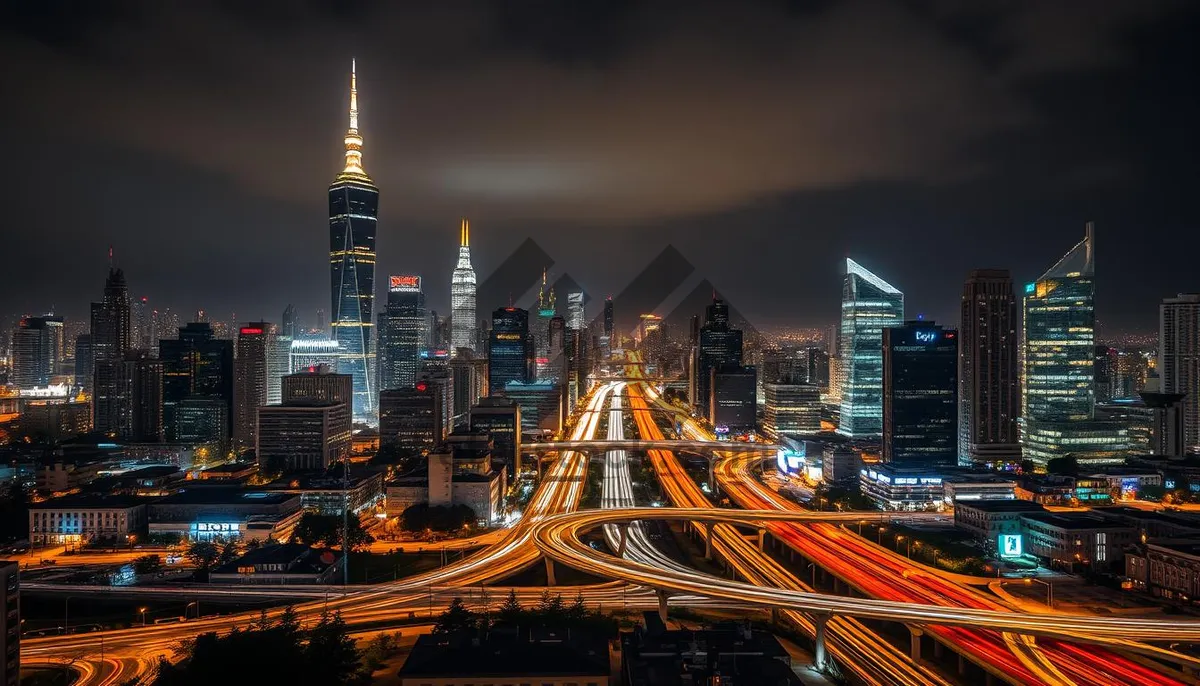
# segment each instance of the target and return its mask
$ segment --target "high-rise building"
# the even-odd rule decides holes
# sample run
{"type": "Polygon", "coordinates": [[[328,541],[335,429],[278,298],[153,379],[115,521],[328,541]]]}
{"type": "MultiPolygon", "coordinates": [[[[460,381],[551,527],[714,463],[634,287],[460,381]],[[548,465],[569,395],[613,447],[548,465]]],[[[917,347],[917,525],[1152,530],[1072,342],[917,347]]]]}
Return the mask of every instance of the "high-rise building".
{"type": "Polygon", "coordinates": [[[349,409],[345,403],[316,402],[312,403],[288,403],[258,407],[258,422],[256,456],[259,463],[265,470],[302,471],[327,469],[331,464],[347,459],[350,455],[352,422],[349,409]]]}
{"type": "Polygon", "coordinates": [[[488,373],[489,395],[503,395],[506,385],[511,382],[524,383],[532,382],[535,378],[534,343],[529,331],[529,312],[523,309],[512,307],[498,308],[493,312],[491,332],[489,336],[488,373]]]}
{"type": "Polygon", "coordinates": [[[1183,440],[1185,452],[1200,453],[1200,294],[1193,293],[1165,299],[1160,306],[1159,348],[1157,369],[1160,380],[1161,393],[1184,395],[1181,402],[1183,418],[1183,440]]]}
{"type": "Polygon", "coordinates": [[[615,347],[621,342],[613,340],[614,333],[614,319],[613,300],[610,295],[605,301],[603,311],[603,342],[606,346],[615,347]]]}
{"type": "Polygon", "coordinates": [[[22,631],[19,573],[20,565],[19,561],[0,561],[0,588],[3,592],[4,606],[0,629],[0,653],[4,658],[3,686],[18,686],[20,680],[20,639],[22,631]]]}
{"type": "Polygon", "coordinates": [[[147,296],[142,297],[131,300],[131,348],[138,349],[151,349],[155,343],[151,340],[154,328],[153,321],[153,309],[149,306],[147,296]]]}
{"type": "Polygon", "coordinates": [[[819,387],[814,384],[788,383],[764,383],[764,405],[763,428],[765,434],[775,440],[785,434],[809,434],[820,432],[821,404],[819,387]]]}
{"type": "Polygon", "coordinates": [[[156,309],[152,311],[151,320],[151,349],[157,350],[159,341],[164,338],[168,338],[176,335],[181,326],[178,314],[169,308],[165,308],[161,310],[156,309]]]}
{"type": "Polygon", "coordinates": [[[1150,363],[1154,355],[1135,349],[1122,349],[1117,351],[1115,370],[1115,376],[1113,382],[1113,399],[1124,399],[1137,398],[1140,392],[1147,389],[1148,381],[1150,377],[1150,363]]]}
{"type": "Polygon", "coordinates": [[[1116,422],[1096,420],[1094,367],[1095,325],[1094,297],[1095,293],[1094,226],[1088,222],[1084,238],[1037,280],[1024,286],[1024,387],[1020,425],[1023,456],[1044,468],[1051,459],[1072,456],[1081,464],[1116,463],[1122,461],[1127,448],[1128,430],[1116,422]]]}
{"type": "Polygon", "coordinates": [[[581,291],[567,293],[567,320],[566,324],[568,329],[581,330],[586,329],[585,293],[581,291]]]}
{"type": "Polygon", "coordinates": [[[267,322],[250,322],[238,329],[234,367],[234,438],[238,445],[247,448],[256,444],[257,408],[268,404],[268,397],[270,357],[275,353],[275,343],[271,324],[267,322]]]}
{"type": "Polygon", "coordinates": [[[74,379],[75,385],[81,387],[86,391],[91,392],[94,381],[94,361],[92,345],[92,337],[90,333],[85,333],[77,336],[75,340],[75,374],[74,379]]]}
{"type": "Polygon", "coordinates": [[[842,380],[840,391],[841,403],[838,432],[854,438],[879,437],[882,433],[883,351],[883,328],[900,325],[904,319],[904,297],[902,292],[851,259],[847,258],[842,303],[838,348],[840,373],[842,380]]]}
{"type": "Polygon", "coordinates": [[[328,367],[320,366],[285,376],[282,383],[282,403],[288,404],[343,403],[349,405],[353,396],[353,376],[332,372],[328,367]]]}
{"type": "Polygon", "coordinates": [[[882,333],[883,367],[883,416],[882,455],[884,461],[912,467],[955,466],[958,462],[958,336],[954,329],[945,329],[931,321],[909,321],[900,326],[884,328],[882,333]]]}
{"type": "Polygon", "coordinates": [[[511,381],[505,385],[503,396],[516,402],[521,408],[521,420],[524,431],[543,431],[556,432],[561,430],[564,417],[564,394],[559,384],[535,381],[527,383],[511,381]]]}
{"type": "Polygon", "coordinates": [[[102,301],[91,303],[91,333],[93,364],[93,424],[96,431],[103,433],[115,433],[120,431],[124,422],[122,415],[123,367],[125,353],[130,349],[131,330],[130,325],[130,301],[127,286],[122,269],[110,268],[102,301]]]}
{"type": "Polygon", "coordinates": [[[579,396],[585,392],[587,387],[587,377],[590,370],[589,338],[587,329],[576,329],[568,328],[565,335],[565,348],[564,352],[566,375],[567,410],[568,414],[574,411],[579,396]]]}
{"type": "Polygon", "coordinates": [[[961,300],[959,359],[959,437],[958,454],[960,464],[1001,466],[1019,463],[1021,458],[1016,419],[1020,416],[1017,341],[1017,305],[1009,270],[980,269],[971,271],[966,281],[961,300]]]}
{"type": "Polygon", "coordinates": [[[380,392],[380,447],[398,451],[402,454],[414,455],[433,450],[446,436],[448,429],[443,422],[445,414],[442,404],[444,397],[435,386],[422,380],[409,388],[386,389],[380,392]]]}
{"type": "Polygon", "coordinates": [[[740,435],[754,432],[756,428],[757,390],[756,369],[752,366],[745,366],[735,363],[723,363],[710,367],[709,394],[709,409],[707,415],[719,435],[725,434],[740,435]]]}
{"type": "Polygon", "coordinates": [[[830,382],[830,356],[828,352],[819,348],[809,348],[806,352],[806,363],[807,383],[815,385],[822,389],[828,389],[830,382]]]}
{"type": "Polygon", "coordinates": [[[480,402],[469,410],[469,427],[471,431],[486,431],[493,442],[493,456],[504,461],[514,478],[520,474],[521,458],[522,419],[520,405],[510,398],[500,397],[480,398],[480,402]]]}
{"type": "Polygon", "coordinates": [[[52,377],[58,374],[60,363],[63,359],[64,325],[62,317],[49,315],[38,317],[22,317],[12,337],[10,383],[20,388],[44,387],[49,385],[52,377]]]}
{"type": "Polygon", "coordinates": [[[162,442],[165,437],[163,414],[163,385],[164,365],[162,360],[152,357],[147,349],[129,351],[125,356],[123,377],[124,387],[122,396],[127,404],[122,413],[123,425],[120,434],[125,439],[138,442],[162,442]]]}
{"type": "Polygon", "coordinates": [[[290,372],[291,352],[292,344],[299,332],[293,307],[289,305],[283,313],[286,319],[291,319],[286,325],[272,328],[272,337],[267,357],[267,391],[266,404],[279,404],[282,399],[282,377],[290,372]]]}
{"type": "Polygon", "coordinates": [[[443,436],[451,431],[453,427],[453,380],[449,366],[450,358],[449,351],[441,350],[437,351],[428,351],[425,355],[415,383],[415,387],[427,387],[430,392],[438,396],[437,408],[440,414],[438,425],[443,436]]]}
{"type": "Polygon", "coordinates": [[[192,322],[179,329],[177,339],[162,339],[159,343],[159,357],[163,362],[163,396],[165,433],[168,441],[191,441],[196,436],[219,431],[218,440],[227,441],[233,422],[234,390],[233,341],[216,339],[210,323],[192,322]],[[218,423],[211,415],[219,411],[223,416],[218,423]],[[189,429],[189,424],[200,427],[189,429]]]}
{"type": "Polygon", "coordinates": [[[1096,403],[1107,403],[1117,397],[1115,394],[1117,375],[1118,353],[1117,349],[1102,344],[1094,346],[1094,363],[1096,394],[1096,403]]]}
{"type": "Polygon", "coordinates": [[[331,371],[340,371],[340,365],[342,358],[340,345],[337,341],[322,338],[308,339],[293,340],[290,344],[288,373],[296,373],[322,366],[328,367],[331,371]]]}
{"type": "Polygon", "coordinates": [[[552,287],[547,287],[547,275],[544,269],[541,284],[539,288],[537,305],[534,311],[534,318],[530,326],[535,346],[535,376],[538,381],[556,382],[556,375],[551,367],[550,356],[550,328],[552,319],[556,317],[556,297],[552,287]]]}
{"type": "Polygon", "coordinates": [[[338,371],[352,375],[354,387],[352,413],[355,420],[374,424],[376,398],[373,369],[375,363],[373,325],[377,218],[379,191],[362,166],[363,139],[359,131],[356,80],[356,71],[352,61],[350,97],[350,123],[345,138],[345,167],[329,187],[331,304],[333,339],[340,344],[341,363],[338,371]]]}
{"type": "Polygon", "coordinates": [[[487,377],[488,373],[488,360],[484,357],[478,357],[469,349],[464,348],[457,351],[449,363],[453,396],[452,413],[456,427],[459,423],[459,418],[465,419],[472,406],[476,404],[480,398],[486,396],[488,389],[487,377]]]}
{"type": "Polygon", "coordinates": [[[389,278],[389,285],[386,309],[379,314],[378,375],[378,387],[383,390],[413,388],[421,363],[421,352],[425,349],[428,337],[427,326],[428,318],[420,275],[394,275],[389,278]]]}
{"type": "Polygon", "coordinates": [[[461,223],[460,232],[460,243],[457,262],[452,274],[451,293],[451,327],[450,346],[453,351],[464,347],[475,351],[478,338],[476,327],[476,275],[472,265],[469,243],[469,221],[464,218],[461,223]]]}
{"type": "Polygon", "coordinates": [[[293,340],[299,338],[300,328],[295,309],[292,304],[288,304],[285,308],[281,320],[281,327],[278,335],[293,340]]]}
{"type": "Polygon", "coordinates": [[[705,417],[713,422],[711,392],[712,370],[721,365],[741,366],[743,359],[743,331],[730,327],[728,305],[722,300],[715,297],[706,309],[705,323],[699,330],[694,364],[696,371],[696,396],[700,403],[701,410],[705,417]]]}

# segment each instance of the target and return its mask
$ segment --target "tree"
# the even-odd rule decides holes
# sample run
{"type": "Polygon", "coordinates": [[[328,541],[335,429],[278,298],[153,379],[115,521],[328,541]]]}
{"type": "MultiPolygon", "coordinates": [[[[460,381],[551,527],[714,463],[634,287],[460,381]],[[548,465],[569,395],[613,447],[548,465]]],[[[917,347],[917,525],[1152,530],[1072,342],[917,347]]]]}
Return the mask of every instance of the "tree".
{"type": "Polygon", "coordinates": [[[135,559],[133,563],[135,573],[142,575],[155,573],[163,568],[163,562],[159,555],[155,554],[148,554],[135,559]]]}
{"type": "Polygon", "coordinates": [[[202,571],[208,571],[220,557],[221,551],[216,544],[210,541],[197,541],[192,543],[184,554],[184,557],[198,569],[202,571]]]}
{"type": "Polygon", "coordinates": [[[1047,466],[1047,473],[1055,475],[1077,475],[1079,468],[1078,461],[1076,457],[1070,455],[1060,458],[1054,458],[1048,461],[1047,466]]]}
{"type": "Polygon", "coordinates": [[[497,617],[499,621],[516,624],[519,623],[522,617],[523,609],[516,596],[515,589],[511,589],[510,592],[498,610],[497,617]]]}
{"type": "Polygon", "coordinates": [[[308,642],[304,649],[308,664],[305,683],[326,684],[347,684],[358,670],[361,664],[361,660],[353,639],[349,636],[346,624],[339,613],[330,614],[323,613],[318,623],[309,633],[308,642]]]}
{"type": "MultiPolygon", "coordinates": [[[[343,517],[336,515],[325,515],[309,512],[302,516],[293,531],[291,540],[315,547],[342,547],[342,537],[343,517]]],[[[374,537],[364,530],[357,516],[348,517],[350,549],[357,550],[374,542],[374,537]]]]}
{"type": "Polygon", "coordinates": [[[451,531],[459,531],[476,520],[475,514],[471,508],[465,505],[443,506],[430,506],[426,503],[419,503],[411,506],[404,511],[401,516],[401,525],[404,530],[411,531],[423,531],[427,529],[446,532],[451,531]]]}
{"type": "Polygon", "coordinates": [[[475,629],[477,622],[476,617],[466,606],[461,597],[454,597],[449,606],[438,618],[432,631],[434,635],[457,636],[465,634],[475,629]]]}

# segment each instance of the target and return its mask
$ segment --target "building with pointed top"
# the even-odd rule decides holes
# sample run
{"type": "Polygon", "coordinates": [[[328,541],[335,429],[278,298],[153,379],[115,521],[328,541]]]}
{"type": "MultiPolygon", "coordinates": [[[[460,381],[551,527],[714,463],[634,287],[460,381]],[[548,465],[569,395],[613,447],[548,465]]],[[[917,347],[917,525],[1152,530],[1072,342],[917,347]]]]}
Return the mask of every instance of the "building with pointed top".
{"type": "Polygon", "coordinates": [[[1024,457],[1044,468],[1054,458],[1074,457],[1082,464],[1116,463],[1123,460],[1128,447],[1128,428],[1117,423],[1095,419],[1095,379],[1094,374],[1095,302],[1094,226],[1088,222],[1085,237],[1038,279],[1024,286],[1024,380],[1020,434],[1024,457]]]}
{"type": "Polygon", "coordinates": [[[125,353],[131,348],[131,315],[128,289],[122,269],[110,267],[102,301],[91,303],[91,335],[93,363],[92,404],[93,424],[96,431],[107,434],[119,432],[125,424],[125,414],[128,408],[124,400],[122,379],[125,353]]]}
{"type": "Polygon", "coordinates": [[[375,337],[373,330],[373,312],[375,288],[376,238],[379,191],[362,166],[363,139],[359,131],[355,65],[352,61],[349,127],[345,136],[345,166],[329,187],[331,316],[333,338],[339,345],[342,357],[337,369],[352,376],[354,393],[352,412],[355,420],[374,424],[377,420],[376,391],[374,387],[375,337]]]}
{"type": "Polygon", "coordinates": [[[904,324],[904,297],[903,292],[847,257],[838,345],[841,380],[841,402],[838,432],[853,438],[870,438],[882,436],[883,426],[883,329],[904,324]]]}
{"type": "Polygon", "coordinates": [[[476,317],[476,275],[472,265],[469,243],[469,221],[464,218],[461,223],[458,260],[452,274],[451,293],[451,334],[450,347],[456,354],[458,349],[463,348],[476,352],[478,339],[476,317]]]}

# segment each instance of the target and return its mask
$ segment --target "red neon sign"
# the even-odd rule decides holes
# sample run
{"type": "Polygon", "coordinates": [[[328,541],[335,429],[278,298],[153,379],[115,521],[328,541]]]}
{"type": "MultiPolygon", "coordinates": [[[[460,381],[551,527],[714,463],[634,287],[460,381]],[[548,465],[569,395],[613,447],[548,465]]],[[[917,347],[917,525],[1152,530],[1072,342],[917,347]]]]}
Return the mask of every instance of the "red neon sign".
{"type": "Polygon", "coordinates": [[[244,335],[260,335],[265,331],[261,328],[248,327],[244,327],[240,329],[240,333],[244,335]]]}

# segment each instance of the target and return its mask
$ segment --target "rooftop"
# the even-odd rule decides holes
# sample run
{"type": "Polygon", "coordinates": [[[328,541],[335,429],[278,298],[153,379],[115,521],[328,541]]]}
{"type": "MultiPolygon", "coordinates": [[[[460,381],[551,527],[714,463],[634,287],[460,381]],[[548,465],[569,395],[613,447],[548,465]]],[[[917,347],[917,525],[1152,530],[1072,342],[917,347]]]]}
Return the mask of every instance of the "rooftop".
{"type": "Polygon", "coordinates": [[[511,679],[521,677],[585,676],[608,677],[610,672],[608,649],[605,641],[577,635],[564,643],[559,635],[552,641],[523,640],[527,635],[516,637],[490,637],[478,642],[451,642],[438,635],[420,635],[408,658],[400,670],[401,677],[467,677],[477,679],[511,679]]]}
{"type": "Polygon", "coordinates": [[[125,495],[113,495],[82,493],[77,493],[30,504],[30,510],[51,510],[69,507],[90,509],[95,508],[128,508],[156,501],[161,499],[151,499],[125,495]]]}
{"type": "Polygon", "coordinates": [[[268,505],[281,504],[295,497],[291,494],[236,487],[212,486],[186,488],[156,501],[155,505],[191,505],[196,504],[205,505],[209,504],[232,505],[240,504],[251,505],[268,505]]]}
{"type": "Polygon", "coordinates": [[[982,499],[983,500],[956,501],[955,508],[967,508],[987,512],[1001,513],[1008,512],[1035,512],[1044,511],[1044,507],[1040,504],[1031,501],[1016,499],[996,499],[992,500],[982,499]]]}
{"type": "Polygon", "coordinates": [[[249,469],[257,469],[257,464],[248,462],[233,462],[214,466],[204,470],[205,473],[226,474],[237,473],[249,469]]]}
{"type": "Polygon", "coordinates": [[[269,564],[296,564],[287,569],[287,573],[302,574],[316,574],[324,571],[337,563],[341,556],[340,552],[334,550],[314,549],[304,544],[294,543],[285,543],[260,547],[249,551],[240,557],[214,570],[217,574],[235,574],[242,567],[269,564]],[[322,561],[323,555],[328,561],[322,561]]]}
{"type": "Polygon", "coordinates": [[[1133,528],[1115,519],[1092,511],[1084,512],[1032,512],[1024,515],[1023,518],[1042,523],[1059,528],[1073,530],[1083,530],[1103,528],[1116,529],[1133,528]]]}
{"type": "Polygon", "coordinates": [[[1192,538],[1186,539],[1163,539],[1151,541],[1148,545],[1151,547],[1168,550],[1173,552],[1200,558],[1200,539],[1192,538]]]}

